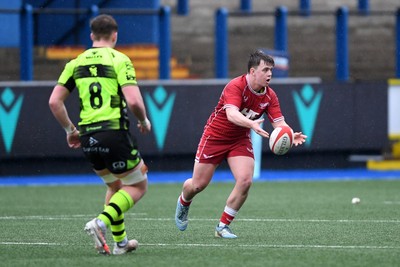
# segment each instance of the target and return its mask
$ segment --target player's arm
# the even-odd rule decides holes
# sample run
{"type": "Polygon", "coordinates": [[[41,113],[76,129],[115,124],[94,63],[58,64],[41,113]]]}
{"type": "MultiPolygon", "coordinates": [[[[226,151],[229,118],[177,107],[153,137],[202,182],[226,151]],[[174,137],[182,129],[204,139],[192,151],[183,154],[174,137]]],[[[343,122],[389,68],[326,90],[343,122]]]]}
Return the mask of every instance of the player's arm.
{"type": "Polygon", "coordinates": [[[241,114],[237,108],[238,107],[231,106],[227,106],[225,109],[227,117],[228,120],[233,123],[239,126],[252,129],[258,134],[262,136],[263,137],[267,138],[269,137],[269,133],[265,131],[265,130],[261,128],[261,123],[265,120],[263,119],[251,120],[241,114]]]}
{"type": "MultiPolygon", "coordinates": [[[[305,135],[301,132],[294,132],[294,143],[292,143],[296,146],[300,145],[304,143],[307,137],[306,135],[305,135]]],[[[272,122],[273,129],[274,128],[281,126],[286,126],[290,127],[285,121],[284,119],[276,122],[272,122]]]]}
{"type": "Polygon", "coordinates": [[[127,85],[122,87],[122,91],[125,97],[128,107],[139,121],[138,126],[139,130],[143,133],[148,133],[151,129],[151,124],[147,117],[146,111],[144,103],[139,87],[136,85],[127,85]]]}
{"type": "Polygon", "coordinates": [[[51,111],[56,119],[59,123],[64,129],[67,135],[67,141],[70,148],[76,148],[80,147],[79,132],[75,126],[70,119],[66,108],[64,102],[70,93],[67,88],[63,86],[58,84],[54,88],[49,100],[49,106],[51,111]]]}
{"type": "Polygon", "coordinates": [[[279,127],[282,126],[288,126],[290,127],[285,121],[284,119],[281,120],[276,122],[272,122],[271,124],[273,128],[279,127]]]}

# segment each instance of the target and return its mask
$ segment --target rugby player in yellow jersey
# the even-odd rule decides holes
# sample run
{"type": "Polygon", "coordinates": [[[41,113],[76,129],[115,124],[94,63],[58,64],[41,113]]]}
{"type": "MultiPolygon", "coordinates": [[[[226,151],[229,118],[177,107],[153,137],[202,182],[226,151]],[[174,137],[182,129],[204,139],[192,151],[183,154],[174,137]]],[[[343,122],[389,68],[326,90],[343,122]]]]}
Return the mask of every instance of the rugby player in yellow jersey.
{"type": "Polygon", "coordinates": [[[106,15],[100,15],[90,20],[91,38],[94,46],[66,64],[50,97],[49,102],[50,109],[60,125],[64,128],[68,145],[72,148],[82,148],[84,154],[91,164],[94,171],[104,182],[107,186],[104,210],[95,218],[87,223],[84,230],[93,238],[97,251],[102,254],[111,254],[105,236],[107,228],[111,230],[114,242],[113,254],[123,254],[135,250],[138,246],[138,242],[133,239],[128,241],[124,221],[124,214],[143,197],[147,190],[147,168],[138,150],[135,138],[129,132],[128,108],[138,120],[138,127],[141,133],[148,133],[151,129],[151,124],[147,117],[144,103],[136,79],[135,71],[131,61],[127,56],[114,49],[117,39],[118,25],[112,16],[106,15]],[[80,120],[77,127],[72,123],[64,102],[75,87],[79,91],[80,114],[80,120]]]}

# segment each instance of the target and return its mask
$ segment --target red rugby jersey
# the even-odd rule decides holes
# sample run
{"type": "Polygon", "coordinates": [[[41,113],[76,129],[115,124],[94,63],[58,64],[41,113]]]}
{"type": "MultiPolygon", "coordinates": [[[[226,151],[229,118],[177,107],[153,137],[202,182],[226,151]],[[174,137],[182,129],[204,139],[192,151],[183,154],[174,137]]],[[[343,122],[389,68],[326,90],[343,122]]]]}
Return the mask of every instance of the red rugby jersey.
{"type": "Polygon", "coordinates": [[[222,92],[218,103],[208,120],[204,128],[204,135],[219,138],[241,138],[248,136],[250,129],[236,125],[228,121],[225,109],[228,107],[236,107],[243,115],[252,120],[255,120],[259,118],[265,113],[270,122],[276,122],[284,119],[283,115],[282,115],[278,98],[272,88],[268,87],[262,93],[258,93],[252,89],[249,85],[245,74],[231,80],[225,87],[222,92]]]}

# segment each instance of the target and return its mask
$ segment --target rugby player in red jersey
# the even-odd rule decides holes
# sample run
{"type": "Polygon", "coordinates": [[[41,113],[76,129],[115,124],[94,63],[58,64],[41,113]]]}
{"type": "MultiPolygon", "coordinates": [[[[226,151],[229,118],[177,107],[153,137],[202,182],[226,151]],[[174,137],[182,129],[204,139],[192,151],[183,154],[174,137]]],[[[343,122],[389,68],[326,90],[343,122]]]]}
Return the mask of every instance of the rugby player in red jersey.
{"type": "MultiPolygon", "coordinates": [[[[255,51],[249,56],[247,73],[231,80],[223,90],[218,103],[211,114],[205,126],[196,154],[192,177],[184,181],[182,192],[178,199],[175,217],[177,228],[183,231],[187,228],[189,207],[194,197],[208,186],[216,169],[222,161],[226,159],[235,180],[235,185],[227,200],[218,225],[215,230],[215,236],[223,238],[237,238],[229,226],[246,200],[252,181],[254,169],[254,158],[250,130],[254,131],[262,137],[269,138],[269,134],[261,127],[264,113],[274,128],[280,126],[287,125],[282,114],[278,98],[273,89],[269,87],[272,76],[272,71],[275,65],[273,58],[260,51],[255,51]]],[[[294,132],[294,146],[300,145],[308,138],[300,132],[294,132]]]]}

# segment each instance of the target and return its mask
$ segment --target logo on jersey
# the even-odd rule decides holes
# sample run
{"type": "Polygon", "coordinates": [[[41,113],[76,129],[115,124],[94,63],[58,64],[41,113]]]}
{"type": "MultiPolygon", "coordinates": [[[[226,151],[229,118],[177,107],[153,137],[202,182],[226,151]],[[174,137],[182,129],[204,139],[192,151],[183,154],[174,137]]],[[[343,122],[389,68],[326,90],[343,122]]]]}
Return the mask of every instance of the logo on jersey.
{"type": "Polygon", "coordinates": [[[3,142],[7,153],[10,153],[11,151],[19,116],[23,101],[23,95],[16,97],[11,88],[7,87],[3,91],[0,95],[0,128],[3,142]]]}
{"type": "Polygon", "coordinates": [[[91,76],[97,77],[98,73],[97,75],[97,67],[94,65],[92,65],[92,67],[91,65],[89,69],[91,76]]]}
{"type": "Polygon", "coordinates": [[[247,118],[253,120],[260,114],[250,109],[246,108],[245,108],[240,112],[247,118]]]}
{"type": "Polygon", "coordinates": [[[135,80],[135,74],[132,62],[128,61],[126,62],[125,63],[126,71],[125,76],[126,74],[126,79],[129,80],[135,80]]]}
{"type": "Polygon", "coordinates": [[[311,145],[316,121],[318,115],[320,104],[322,97],[322,91],[315,92],[311,85],[307,84],[301,89],[300,93],[295,91],[292,92],[299,121],[303,133],[308,136],[307,141],[305,143],[306,147],[311,145]]]}
{"type": "Polygon", "coordinates": [[[169,95],[163,86],[159,86],[154,90],[153,94],[145,93],[145,99],[146,105],[148,108],[150,117],[154,130],[153,132],[155,136],[158,149],[161,151],[163,149],[171,115],[174,104],[176,93],[172,93],[169,95]]]}

